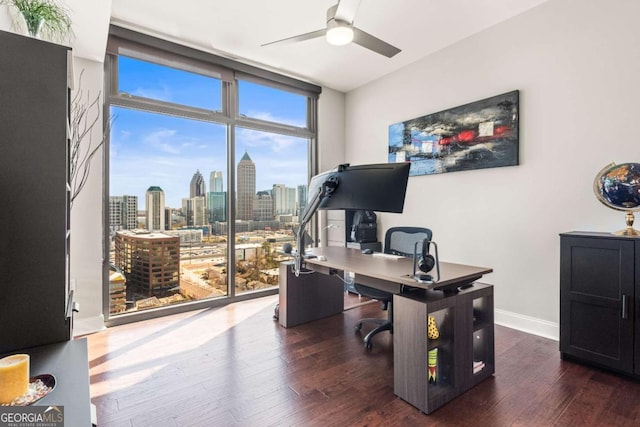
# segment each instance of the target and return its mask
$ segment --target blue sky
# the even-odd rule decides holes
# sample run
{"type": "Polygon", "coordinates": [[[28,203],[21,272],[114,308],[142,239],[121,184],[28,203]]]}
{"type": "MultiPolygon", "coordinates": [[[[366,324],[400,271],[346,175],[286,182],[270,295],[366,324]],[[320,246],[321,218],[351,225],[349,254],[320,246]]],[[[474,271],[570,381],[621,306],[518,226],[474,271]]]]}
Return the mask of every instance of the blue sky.
{"type": "MultiPolygon", "coordinates": [[[[197,169],[203,174],[209,192],[209,173],[221,169],[227,186],[226,149],[226,127],[222,125],[120,108],[112,107],[111,114],[115,119],[111,131],[110,154],[110,195],[138,195],[140,209],[144,209],[144,195],[149,186],[159,186],[164,190],[167,207],[181,207],[181,199],[189,196],[189,183],[197,169]]],[[[220,80],[120,57],[119,69],[120,91],[140,96],[210,109],[220,109],[220,80]]],[[[307,183],[307,140],[246,129],[236,129],[236,165],[246,150],[256,165],[256,190],[270,190],[273,184],[284,184],[291,187],[307,183]]],[[[239,88],[240,98],[240,113],[251,117],[304,126],[306,102],[305,97],[242,81],[239,88]]]]}

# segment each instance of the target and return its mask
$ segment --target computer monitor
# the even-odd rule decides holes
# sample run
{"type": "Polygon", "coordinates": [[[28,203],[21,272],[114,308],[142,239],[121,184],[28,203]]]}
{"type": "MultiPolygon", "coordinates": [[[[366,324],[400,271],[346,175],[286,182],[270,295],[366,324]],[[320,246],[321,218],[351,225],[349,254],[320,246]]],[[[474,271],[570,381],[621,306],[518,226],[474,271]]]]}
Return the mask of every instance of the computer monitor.
{"type": "MultiPolygon", "coordinates": [[[[317,209],[334,210],[365,210],[383,212],[401,213],[403,209],[410,164],[406,163],[385,163],[387,164],[341,165],[334,170],[321,173],[311,178],[308,190],[309,199],[318,192],[320,187],[330,178],[337,178],[338,182],[337,188],[321,200],[317,209]]],[[[307,208],[312,208],[310,203],[307,208]]]]}
{"type": "Polygon", "coordinates": [[[307,224],[318,209],[329,210],[366,210],[384,212],[401,213],[403,209],[410,166],[409,162],[400,163],[369,164],[352,166],[348,164],[339,165],[336,169],[316,175],[310,181],[308,188],[308,201],[307,206],[300,219],[300,225],[297,235],[297,246],[298,250],[295,261],[294,270],[298,275],[301,264],[301,259],[304,255],[304,244],[303,240],[304,230],[307,224]]]}

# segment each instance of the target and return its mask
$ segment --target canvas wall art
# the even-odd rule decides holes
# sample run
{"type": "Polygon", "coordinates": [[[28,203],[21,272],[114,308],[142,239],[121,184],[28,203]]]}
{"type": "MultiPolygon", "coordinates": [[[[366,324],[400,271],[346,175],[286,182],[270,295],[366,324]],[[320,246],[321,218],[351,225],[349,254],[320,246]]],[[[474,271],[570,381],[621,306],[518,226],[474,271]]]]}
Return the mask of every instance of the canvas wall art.
{"type": "Polygon", "coordinates": [[[389,163],[411,161],[410,176],[518,165],[519,159],[519,90],[510,92],[389,126],[389,163]]]}

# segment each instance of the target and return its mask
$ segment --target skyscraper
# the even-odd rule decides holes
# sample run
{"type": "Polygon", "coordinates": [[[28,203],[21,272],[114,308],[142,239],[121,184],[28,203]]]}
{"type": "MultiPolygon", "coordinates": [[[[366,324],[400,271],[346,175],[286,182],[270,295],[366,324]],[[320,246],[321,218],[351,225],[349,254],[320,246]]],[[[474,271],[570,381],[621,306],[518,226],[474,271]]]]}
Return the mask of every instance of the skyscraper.
{"type": "Polygon", "coordinates": [[[225,191],[223,185],[223,181],[222,172],[220,171],[211,171],[210,175],[209,191],[212,192],[220,193],[225,191]]]}
{"type": "Polygon", "coordinates": [[[296,189],[287,187],[285,190],[285,199],[286,213],[289,214],[295,214],[296,212],[296,189]]]}
{"type": "Polygon", "coordinates": [[[209,192],[208,197],[207,204],[209,208],[209,222],[212,223],[218,222],[222,222],[226,221],[226,192],[222,191],[223,192],[209,192]]]}
{"type": "Polygon", "coordinates": [[[283,214],[296,214],[296,189],[287,187],[283,184],[274,184],[272,190],[272,194],[274,206],[274,214],[278,215],[283,214]]]}
{"type": "Polygon", "coordinates": [[[112,232],[123,229],[133,229],[137,228],[137,220],[138,200],[137,196],[129,195],[125,195],[121,196],[109,196],[109,221],[110,229],[112,232]]]}
{"type": "Polygon", "coordinates": [[[190,227],[197,227],[207,225],[206,206],[206,198],[198,196],[199,197],[185,198],[182,199],[182,211],[186,221],[186,225],[190,227]]]}
{"type": "Polygon", "coordinates": [[[237,166],[237,218],[241,220],[253,220],[254,213],[253,208],[254,197],[256,194],[256,171],[254,162],[252,161],[247,152],[246,151],[237,166]]]}
{"type": "Polygon", "coordinates": [[[205,197],[194,197],[189,200],[189,211],[190,215],[187,219],[187,226],[203,226],[207,224],[206,210],[205,205],[206,205],[206,201],[205,197]]]}
{"type": "Polygon", "coordinates": [[[150,186],[146,193],[147,230],[152,231],[163,231],[165,228],[165,197],[164,192],[159,186],[150,186]]]}
{"type": "Polygon", "coordinates": [[[206,197],[206,188],[204,178],[202,174],[197,170],[194,174],[190,183],[190,198],[199,197],[206,197]]]}
{"type": "Polygon", "coordinates": [[[307,195],[307,186],[305,185],[298,185],[297,189],[298,193],[298,213],[299,217],[304,211],[306,207],[307,203],[308,196],[307,195]]]}
{"type": "Polygon", "coordinates": [[[273,184],[272,190],[272,194],[274,209],[274,214],[276,215],[288,213],[286,211],[286,186],[283,184],[273,184]]]}
{"type": "Polygon", "coordinates": [[[255,195],[254,204],[254,212],[253,216],[256,221],[268,221],[273,219],[273,201],[271,195],[268,191],[260,191],[255,195]]]}

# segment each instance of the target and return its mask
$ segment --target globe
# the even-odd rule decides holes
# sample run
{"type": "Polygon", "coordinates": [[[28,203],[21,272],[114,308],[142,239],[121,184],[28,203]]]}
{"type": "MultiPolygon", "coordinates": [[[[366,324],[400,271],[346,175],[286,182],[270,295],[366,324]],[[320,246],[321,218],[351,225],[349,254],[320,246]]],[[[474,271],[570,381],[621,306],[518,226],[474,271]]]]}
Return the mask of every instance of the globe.
{"type": "Polygon", "coordinates": [[[593,187],[594,192],[599,201],[609,208],[621,211],[626,211],[625,217],[627,228],[618,232],[613,233],[620,235],[640,235],[640,231],[633,229],[634,216],[633,212],[640,210],[640,163],[627,163],[619,164],[611,163],[604,167],[596,176],[594,180],[593,187]]]}

